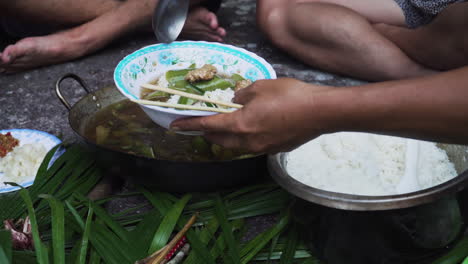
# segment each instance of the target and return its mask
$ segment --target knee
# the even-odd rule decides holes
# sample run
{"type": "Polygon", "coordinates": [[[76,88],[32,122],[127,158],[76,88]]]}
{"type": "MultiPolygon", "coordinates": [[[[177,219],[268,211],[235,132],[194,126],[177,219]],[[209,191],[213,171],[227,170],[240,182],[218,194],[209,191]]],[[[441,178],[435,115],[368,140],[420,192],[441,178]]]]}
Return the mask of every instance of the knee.
{"type": "Polygon", "coordinates": [[[283,18],[285,14],[284,10],[287,6],[287,0],[257,0],[257,14],[256,12],[257,25],[259,29],[269,36],[273,32],[275,27],[282,23],[283,18]]]}
{"type": "Polygon", "coordinates": [[[287,43],[288,36],[291,31],[289,24],[289,9],[297,3],[293,0],[257,0],[257,25],[259,28],[266,36],[268,38],[277,46],[284,48],[287,43]]]}

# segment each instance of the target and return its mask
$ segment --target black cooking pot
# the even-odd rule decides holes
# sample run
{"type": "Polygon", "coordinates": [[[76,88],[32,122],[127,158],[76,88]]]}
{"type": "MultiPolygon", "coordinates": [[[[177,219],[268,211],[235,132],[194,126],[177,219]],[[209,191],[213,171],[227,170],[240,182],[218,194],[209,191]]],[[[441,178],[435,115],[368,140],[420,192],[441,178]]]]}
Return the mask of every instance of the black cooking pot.
{"type": "Polygon", "coordinates": [[[468,146],[438,144],[438,146],[446,151],[459,174],[456,178],[431,188],[415,192],[398,195],[384,196],[367,196],[338,193],[322,190],[305,185],[291,177],[286,170],[286,153],[281,153],[269,157],[268,166],[271,174],[277,183],[289,192],[298,198],[293,209],[294,218],[300,225],[311,249],[318,256],[328,264],[407,264],[430,263],[436,258],[444,254],[463,236],[468,218],[468,191],[466,187],[468,183],[468,146]]]}
{"type": "Polygon", "coordinates": [[[226,161],[200,162],[187,162],[148,158],[117,151],[97,144],[87,138],[84,133],[87,125],[100,110],[109,105],[127,99],[113,86],[103,88],[91,93],[81,78],[73,74],[66,74],[56,82],[56,94],[69,111],[69,122],[72,128],[93,151],[100,165],[108,172],[125,178],[142,185],[164,191],[182,192],[205,191],[213,191],[242,185],[260,180],[267,175],[266,156],[260,155],[249,158],[226,161]],[[71,106],[61,93],[61,82],[68,78],[76,80],[88,94],[71,106]]]}

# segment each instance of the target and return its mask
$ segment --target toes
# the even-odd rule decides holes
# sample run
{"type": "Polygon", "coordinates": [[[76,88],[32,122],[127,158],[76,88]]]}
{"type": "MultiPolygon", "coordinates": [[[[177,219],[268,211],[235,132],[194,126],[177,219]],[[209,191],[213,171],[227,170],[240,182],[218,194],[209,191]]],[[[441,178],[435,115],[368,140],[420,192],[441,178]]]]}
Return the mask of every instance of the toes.
{"type": "Polygon", "coordinates": [[[2,55],[2,60],[4,64],[10,64],[15,61],[15,59],[22,56],[21,49],[15,44],[16,45],[11,45],[6,48],[5,49],[2,55]]]}
{"type": "Polygon", "coordinates": [[[14,45],[10,45],[8,46],[7,46],[2,54],[2,62],[5,64],[10,64],[14,59],[13,55],[15,54],[15,47],[14,45]]]}
{"type": "Polygon", "coordinates": [[[208,31],[196,30],[198,31],[191,31],[191,32],[184,35],[184,38],[188,39],[197,40],[214,41],[218,42],[222,42],[223,40],[223,38],[222,38],[216,34],[212,33],[208,31]]]}
{"type": "Polygon", "coordinates": [[[204,37],[205,40],[219,42],[223,42],[223,38],[215,34],[208,32],[204,32],[202,33],[201,33],[204,37]]]}
{"type": "Polygon", "coordinates": [[[214,29],[218,28],[219,25],[217,17],[214,13],[210,12],[209,12],[202,17],[202,21],[212,29],[214,29]]]}
{"type": "Polygon", "coordinates": [[[2,57],[3,63],[7,64],[11,64],[12,63],[16,60],[22,57],[32,50],[31,43],[31,41],[27,38],[15,43],[17,44],[10,45],[4,49],[2,57]]]}
{"type": "Polygon", "coordinates": [[[216,33],[221,37],[225,37],[226,35],[226,30],[224,28],[220,27],[216,30],[216,33]]]}

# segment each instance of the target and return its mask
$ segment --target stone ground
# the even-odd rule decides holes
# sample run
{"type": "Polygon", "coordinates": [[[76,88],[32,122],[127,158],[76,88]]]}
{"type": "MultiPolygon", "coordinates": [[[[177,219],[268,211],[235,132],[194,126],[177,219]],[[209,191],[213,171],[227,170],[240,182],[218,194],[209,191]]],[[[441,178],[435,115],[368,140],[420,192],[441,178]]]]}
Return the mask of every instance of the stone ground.
{"type": "MultiPolygon", "coordinates": [[[[156,40],[153,35],[147,34],[145,35],[133,35],[121,40],[101,51],[81,59],[57,65],[42,68],[13,75],[0,75],[0,129],[17,128],[30,128],[44,131],[60,136],[67,141],[76,141],[77,137],[68,124],[68,112],[55,95],[55,83],[58,78],[67,73],[74,73],[82,77],[93,91],[113,84],[113,69],[123,57],[144,46],[154,44],[156,40]]],[[[226,43],[241,47],[253,52],[264,58],[273,65],[279,77],[291,77],[312,83],[340,86],[358,85],[358,81],[322,72],[311,68],[291,58],[270,44],[268,40],[255,28],[255,0],[226,0],[219,13],[221,24],[229,31],[226,43]]],[[[249,221],[251,227],[247,236],[253,236],[267,227],[274,221],[274,216],[269,217],[257,217],[249,221]]],[[[66,97],[73,103],[80,99],[85,93],[79,86],[67,80],[64,84],[66,97]]],[[[117,200],[110,205],[112,210],[120,210],[142,201],[134,198],[117,200]]],[[[0,36],[0,51],[10,41],[0,36]]]]}

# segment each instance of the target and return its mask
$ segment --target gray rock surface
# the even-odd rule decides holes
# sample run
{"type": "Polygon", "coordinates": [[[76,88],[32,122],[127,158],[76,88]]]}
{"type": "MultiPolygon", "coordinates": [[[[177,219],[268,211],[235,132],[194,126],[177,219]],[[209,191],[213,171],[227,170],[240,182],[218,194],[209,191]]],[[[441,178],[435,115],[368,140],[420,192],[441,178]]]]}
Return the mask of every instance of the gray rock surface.
{"type": "MultiPolygon", "coordinates": [[[[75,73],[82,77],[93,91],[97,89],[113,84],[113,69],[121,59],[128,54],[144,46],[155,43],[155,38],[149,34],[144,35],[134,35],[120,40],[114,44],[99,52],[78,60],[12,75],[0,75],[0,129],[15,128],[29,128],[45,131],[59,136],[68,141],[75,141],[77,137],[68,124],[67,116],[68,112],[57,98],[54,91],[56,79],[67,73],[75,73]]],[[[224,2],[219,13],[222,25],[228,30],[227,43],[249,50],[263,57],[272,64],[280,77],[291,77],[314,83],[341,86],[358,85],[358,81],[315,70],[291,58],[273,46],[269,42],[255,27],[255,1],[249,0],[229,0],[224,2]]],[[[250,229],[247,236],[252,237],[263,230],[274,222],[275,216],[254,218],[249,221],[250,229]]],[[[65,95],[71,102],[75,102],[86,93],[75,83],[67,80],[64,84],[65,95]]],[[[118,211],[129,207],[134,204],[134,200],[119,199],[109,205],[111,211],[118,211]]],[[[3,38],[0,42],[0,49],[8,42],[3,38]]]]}

